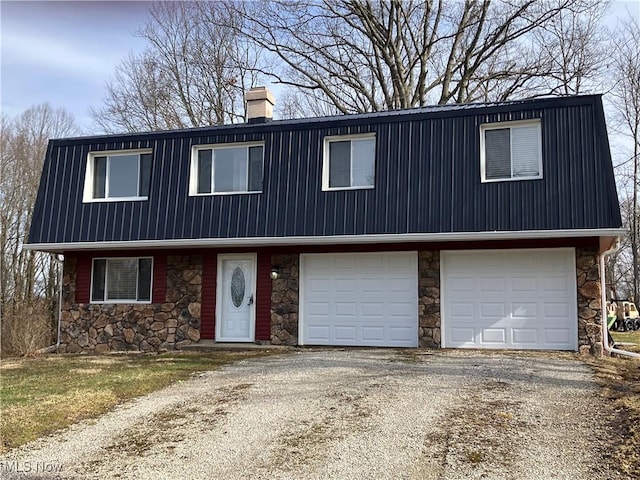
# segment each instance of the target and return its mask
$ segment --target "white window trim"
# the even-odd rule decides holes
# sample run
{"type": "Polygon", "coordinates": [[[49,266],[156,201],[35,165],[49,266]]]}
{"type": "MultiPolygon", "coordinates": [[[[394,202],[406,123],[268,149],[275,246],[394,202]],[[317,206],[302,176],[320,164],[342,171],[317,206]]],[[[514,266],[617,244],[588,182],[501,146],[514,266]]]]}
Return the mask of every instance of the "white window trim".
{"type": "MultiPolygon", "coordinates": [[[[120,197],[93,198],[94,169],[95,157],[126,155],[136,155],[149,154],[153,153],[152,149],[133,149],[129,150],[118,150],[92,151],[88,153],[86,165],[85,179],[83,193],[83,203],[95,203],[133,201],[143,201],[148,200],[148,196],[120,197]]],[[[140,161],[138,161],[138,182],[140,173],[140,161]]],[[[108,168],[107,175],[105,190],[107,188],[108,182],[108,168]]]]}
{"type": "Polygon", "coordinates": [[[236,148],[247,148],[247,156],[249,147],[263,147],[263,180],[264,178],[264,167],[265,147],[264,142],[242,142],[238,143],[209,144],[199,145],[192,146],[190,165],[189,184],[189,196],[215,196],[257,194],[263,193],[263,190],[255,191],[246,191],[214,192],[214,185],[213,181],[214,169],[214,154],[212,151],[212,175],[211,182],[212,192],[208,193],[198,193],[198,152],[201,150],[208,150],[236,148]]]}
{"type": "MultiPolygon", "coordinates": [[[[330,176],[329,169],[329,143],[337,141],[360,140],[372,139],[375,141],[376,137],[376,133],[367,133],[363,134],[336,135],[324,137],[323,148],[322,184],[322,191],[329,191],[352,190],[375,189],[375,179],[374,181],[374,185],[366,186],[333,187],[329,187],[329,180],[330,176]]],[[[375,171],[376,159],[374,156],[374,173],[375,171]]]]}
{"type": "MultiPolygon", "coordinates": [[[[153,303],[153,291],[154,269],[154,258],[151,256],[143,256],[139,257],[93,257],[91,264],[91,273],[90,304],[141,304],[148,305],[153,303]],[[142,300],[144,301],[136,300],[112,300],[94,301],[93,298],[94,264],[95,260],[107,260],[105,261],[114,260],[130,260],[151,259],[150,297],[150,301],[142,300]]],[[[108,272],[108,268],[105,268],[105,298],[107,292],[108,272]]],[[[138,296],[138,280],[139,272],[138,270],[136,280],[136,299],[138,296]]]]}
{"type": "MultiPolygon", "coordinates": [[[[510,121],[481,124],[479,129],[480,133],[480,152],[481,174],[481,179],[482,183],[491,183],[530,180],[543,179],[542,146],[542,136],[541,119],[530,120],[510,121]],[[485,139],[484,131],[491,130],[515,127],[521,127],[523,126],[538,126],[538,140],[540,148],[538,158],[539,175],[535,176],[519,177],[513,177],[513,163],[511,160],[511,167],[512,173],[510,178],[492,179],[486,179],[486,172],[485,139]]],[[[510,151],[510,160],[514,159],[510,151]]],[[[512,146],[510,140],[510,147],[512,146]]]]}

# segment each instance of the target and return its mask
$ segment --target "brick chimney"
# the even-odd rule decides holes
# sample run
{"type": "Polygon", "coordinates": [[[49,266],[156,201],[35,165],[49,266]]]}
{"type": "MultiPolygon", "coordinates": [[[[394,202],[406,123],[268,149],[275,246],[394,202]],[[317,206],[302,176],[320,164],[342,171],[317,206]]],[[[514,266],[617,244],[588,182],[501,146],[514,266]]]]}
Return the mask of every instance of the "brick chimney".
{"type": "Polygon", "coordinates": [[[264,86],[252,88],[245,94],[247,123],[263,123],[271,121],[273,116],[273,106],[275,103],[275,99],[271,92],[264,86]]]}

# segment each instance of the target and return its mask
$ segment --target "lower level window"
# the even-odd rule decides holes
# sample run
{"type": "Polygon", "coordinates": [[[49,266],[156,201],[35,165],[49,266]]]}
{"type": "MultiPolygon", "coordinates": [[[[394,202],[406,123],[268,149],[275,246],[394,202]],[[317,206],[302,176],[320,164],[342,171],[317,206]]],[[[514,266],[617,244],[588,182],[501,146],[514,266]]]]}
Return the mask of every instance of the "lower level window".
{"type": "Polygon", "coordinates": [[[91,302],[151,302],[152,258],[94,258],[92,268],[92,285],[91,302]]]}

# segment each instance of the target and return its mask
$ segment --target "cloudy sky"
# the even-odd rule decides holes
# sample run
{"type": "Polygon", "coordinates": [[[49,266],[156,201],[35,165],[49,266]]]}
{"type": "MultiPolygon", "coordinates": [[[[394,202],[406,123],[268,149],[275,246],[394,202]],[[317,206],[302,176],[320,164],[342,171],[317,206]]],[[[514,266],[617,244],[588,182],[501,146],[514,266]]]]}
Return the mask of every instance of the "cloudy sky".
{"type": "MultiPolygon", "coordinates": [[[[33,105],[48,102],[54,107],[63,107],[73,114],[86,133],[94,133],[88,110],[90,106],[100,106],[104,93],[104,86],[119,62],[130,53],[142,50],[144,46],[143,42],[131,34],[144,22],[149,2],[125,1],[42,1],[38,2],[0,0],[1,56],[1,112],[13,116],[33,105]]],[[[624,15],[627,8],[640,20],[640,0],[615,1],[608,23],[613,26],[615,15],[624,15]]]]}
{"type": "Polygon", "coordinates": [[[88,113],[89,105],[100,106],[104,93],[104,84],[112,74],[116,65],[131,52],[143,49],[145,44],[132,33],[144,22],[149,2],[121,1],[46,1],[38,2],[1,0],[0,5],[1,33],[1,96],[2,112],[12,116],[19,113],[32,105],[47,102],[56,107],[63,107],[75,116],[79,124],[89,130],[91,122],[88,113]]]}

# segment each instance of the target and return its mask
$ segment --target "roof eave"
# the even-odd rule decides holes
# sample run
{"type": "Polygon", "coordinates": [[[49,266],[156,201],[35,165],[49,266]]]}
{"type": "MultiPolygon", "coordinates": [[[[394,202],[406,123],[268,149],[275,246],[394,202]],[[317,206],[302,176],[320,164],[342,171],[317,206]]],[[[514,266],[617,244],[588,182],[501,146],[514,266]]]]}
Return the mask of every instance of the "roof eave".
{"type": "Polygon", "coordinates": [[[208,247],[225,248],[300,245],[324,245],[421,242],[485,241],[490,240],[523,240],[598,237],[602,246],[625,234],[626,230],[621,228],[604,228],[602,229],[540,230],[512,231],[459,232],[352,235],[271,237],[222,238],[178,239],[90,242],[40,243],[26,244],[22,248],[29,250],[57,253],[82,250],[92,251],[101,250],[131,250],[155,248],[169,249],[174,248],[199,248],[208,247]]]}

